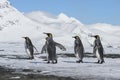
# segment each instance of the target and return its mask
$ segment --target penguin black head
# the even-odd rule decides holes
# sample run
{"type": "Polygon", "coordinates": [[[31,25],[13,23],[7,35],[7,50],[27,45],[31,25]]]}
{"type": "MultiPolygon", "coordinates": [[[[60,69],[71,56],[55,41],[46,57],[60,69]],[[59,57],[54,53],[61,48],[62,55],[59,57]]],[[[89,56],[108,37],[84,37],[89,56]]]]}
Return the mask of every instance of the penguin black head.
{"type": "Polygon", "coordinates": [[[79,36],[75,36],[72,38],[79,39],[79,36]]]}
{"type": "Polygon", "coordinates": [[[94,35],[96,36],[92,36],[95,37],[96,39],[100,38],[99,35],[94,35]]]}
{"type": "Polygon", "coordinates": [[[21,38],[27,39],[30,37],[23,37],[21,38]]]}
{"type": "Polygon", "coordinates": [[[52,33],[43,33],[45,34],[49,37],[52,37],[52,33]]]}

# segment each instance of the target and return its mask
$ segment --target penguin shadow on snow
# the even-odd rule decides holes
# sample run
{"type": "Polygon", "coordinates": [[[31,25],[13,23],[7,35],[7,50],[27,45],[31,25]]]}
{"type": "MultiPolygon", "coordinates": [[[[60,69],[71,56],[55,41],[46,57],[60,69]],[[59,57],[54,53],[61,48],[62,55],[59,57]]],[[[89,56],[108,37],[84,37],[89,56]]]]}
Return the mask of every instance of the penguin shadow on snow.
{"type": "Polygon", "coordinates": [[[97,64],[97,62],[91,62],[86,61],[82,62],[87,64],[88,63],[93,64],[97,64]]]}
{"type": "Polygon", "coordinates": [[[46,62],[38,61],[30,61],[30,63],[37,64],[46,64],[46,62]]]}
{"type": "Polygon", "coordinates": [[[13,59],[20,59],[23,60],[21,59],[26,60],[30,60],[30,58],[26,56],[22,55],[3,55],[5,56],[0,56],[0,57],[4,58],[13,59]]]}
{"type": "Polygon", "coordinates": [[[17,56],[19,55],[12,55],[8,56],[6,55],[5,57],[5,54],[2,58],[12,59],[17,60],[27,60],[31,63],[38,64],[46,64],[46,62],[40,60],[39,62],[38,58],[31,59],[28,57],[21,55],[17,56]]]}
{"type": "Polygon", "coordinates": [[[76,61],[64,61],[62,62],[71,63],[76,63],[76,61]]]}
{"type": "MultiPolygon", "coordinates": [[[[62,62],[71,63],[77,63],[79,62],[73,61],[64,61],[62,62]]],[[[81,64],[86,63],[96,63],[94,62],[84,62],[84,61],[81,63],[80,61],[80,65],[81,64]]]]}
{"type": "MultiPolygon", "coordinates": [[[[93,61],[95,62],[90,61],[92,62],[88,61],[83,61],[82,63],[80,62],[79,64],[100,64],[100,63],[93,61]]],[[[64,61],[62,62],[69,63],[77,63],[79,62],[73,61],[64,61]]],[[[101,64],[103,64],[102,62],[101,64]]]]}
{"type": "Polygon", "coordinates": [[[93,61],[90,62],[86,61],[82,62],[87,64],[91,63],[89,64],[102,64],[106,62],[100,63],[94,61],[92,62],[93,61]]]}

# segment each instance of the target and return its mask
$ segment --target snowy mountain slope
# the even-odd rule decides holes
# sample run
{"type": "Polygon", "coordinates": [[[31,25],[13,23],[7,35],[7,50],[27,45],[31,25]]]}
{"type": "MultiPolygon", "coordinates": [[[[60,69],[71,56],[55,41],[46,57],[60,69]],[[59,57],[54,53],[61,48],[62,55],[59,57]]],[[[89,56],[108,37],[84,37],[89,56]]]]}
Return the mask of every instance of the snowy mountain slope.
{"type": "MultiPolygon", "coordinates": [[[[57,16],[52,15],[48,13],[39,11],[35,12],[30,12],[32,13],[25,14],[25,16],[11,5],[10,4],[7,0],[1,0],[0,3],[3,7],[0,7],[0,30],[1,28],[0,35],[0,41],[3,42],[8,41],[8,42],[12,41],[17,42],[23,42],[23,40],[21,37],[25,36],[29,36],[36,44],[43,45],[45,41],[44,38],[47,36],[42,33],[45,32],[49,32],[53,33],[54,39],[54,40],[63,44],[70,49],[67,51],[71,50],[72,47],[73,49],[74,40],[72,37],[72,36],[79,35],[82,40],[83,44],[84,44],[85,48],[91,48],[90,45],[93,44],[94,38],[92,38],[88,35],[92,35],[99,34],[102,38],[102,42],[104,46],[110,46],[110,45],[114,47],[115,46],[116,48],[120,46],[120,44],[119,33],[113,34],[115,31],[119,32],[119,27],[112,28],[114,27],[111,25],[104,26],[106,25],[104,24],[98,25],[100,24],[94,25],[85,25],[76,19],[72,17],[69,17],[63,13],[62,13],[57,16]],[[98,27],[102,25],[102,29],[98,27]],[[107,28],[108,26],[108,30],[107,28]]],[[[40,48],[42,47],[41,45],[40,48]]]]}
{"type": "MultiPolygon", "coordinates": [[[[53,34],[57,36],[54,37],[55,40],[63,44],[66,44],[64,45],[68,48],[69,47],[73,47],[74,41],[75,40],[71,37],[77,35],[81,36],[81,38],[85,47],[90,47],[90,44],[88,42],[88,35],[93,33],[85,27],[81,22],[76,19],[72,17],[68,17],[68,16],[62,13],[57,16],[50,15],[49,13],[39,12],[41,11],[35,11],[37,12],[32,12],[24,15],[26,16],[32,20],[35,21],[40,24],[45,25],[49,25],[49,27],[61,30],[62,33],[58,34],[53,34]]],[[[69,50],[71,50],[70,48],[69,50]]]]}
{"type": "Polygon", "coordinates": [[[91,29],[96,29],[104,32],[112,35],[120,35],[120,26],[114,26],[109,24],[101,23],[96,23],[98,24],[89,25],[89,27],[93,28],[91,29]]]}
{"type": "Polygon", "coordinates": [[[28,36],[32,38],[38,38],[38,36],[44,32],[54,32],[56,31],[58,33],[61,31],[57,29],[58,30],[50,28],[48,26],[36,23],[36,22],[29,19],[23,15],[23,14],[13,7],[12,6],[9,2],[10,1],[4,0],[0,0],[0,30],[1,28],[0,35],[0,41],[17,41],[21,40],[21,37],[24,36],[28,36]]]}
{"type": "Polygon", "coordinates": [[[81,25],[79,26],[83,25],[83,24],[79,22],[79,21],[72,17],[68,17],[68,16],[62,13],[57,16],[51,15],[51,14],[39,11],[35,11],[37,12],[32,12],[24,15],[31,19],[41,24],[45,24],[55,28],[65,30],[69,32],[70,32],[76,27],[77,27],[76,23],[79,24],[81,25]]]}
{"type": "Polygon", "coordinates": [[[0,41],[14,41],[21,40],[21,37],[24,36],[28,36],[32,38],[36,38],[40,37],[40,38],[42,37],[42,33],[45,32],[50,32],[54,34],[56,35],[54,36],[61,36],[65,35],[69,33],[70,34],[69,32],[75,28],[76,24],[74,24],[74,21],[79,23],[79,21],[75,20],[77,19],[67,17],[66,15],[62,14],[61,14],[57,17],[56,18],[58,18],[56,22],[56,20],[54,16],[54,19],[52,15],[52,19],[51,17],[50,19],[51,15],[47,14],[47,16],[43,16],[46,14],[44,13],[41,14],[43,15],[37,16],[39,15],[35,16],[41,20],[41,22],[36,20],[37,21],[31,20],[26,17],[11,5],[10,4],[7,0],[2,0],[1,2],[0,0],[1,5],[5,7],[0,7],[0,29],[1,27],[0,36],[0,41]],[[70,28],[68,29],[69,26],[72,26],[70,30],[70,28]],[[62,31],[62,30],[66,30],[67,31],[62,31]],[[8,36],[6,37],[3,36],[8,36]],[[60,26],[62,27],[59,27],[60,26]]]}
{"type": "Polygon", "coordinates": [[[32,12],[24,15],[26,16],[32,20],[33,20],[41,24],[46,24],[50,25],[50,26],[55,28],[60,29],[64,32],[67,32],[69,34],[73,34],[69,36],[75,35],[79,35],[81,37],[84,44],[84,45],[88,46],[89,42],[90,43],[92,44],[94,40],[94,38],[89,37],[89,35],[93,35],[98,34],[101,36],[103,45],[109,46],[113,46],[114,45],[115,47],[120,45],[120,37],[119,39],[120,32],[119,34],[120,30],[120,27],[118,26],[114,26],[107,24],[102,24],[98,23],[100,24],[86,25],[82,24],[81,22],[74,18],[69,17],[66,15],[62,13],[60,15],[56,16],[50,15],[49,13],[49,16],[47,12],[47,14],[43,12],[37,11],[36,12],[32,12]]]}
{"type": "Polygon", "coordinates": [[[90,28],[88,29],[92,31],[96,34],[102,35],[101,36],[101,38],[103,43],[107,43],[112,46],[116,48],[120,45],[120,37],[119,39],[120,31],[120,26],[115,26],[108,24],[96,23],[98,24],[88,25],[86,26],[90,28]]]}

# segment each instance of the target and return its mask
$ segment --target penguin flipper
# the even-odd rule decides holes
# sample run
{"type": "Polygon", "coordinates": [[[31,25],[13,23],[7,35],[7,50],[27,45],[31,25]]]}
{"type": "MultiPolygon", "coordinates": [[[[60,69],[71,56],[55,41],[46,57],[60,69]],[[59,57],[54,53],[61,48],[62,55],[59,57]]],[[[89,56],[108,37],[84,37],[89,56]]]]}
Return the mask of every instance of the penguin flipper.
{"type": "Polygon", "coordinates": [[[45,44],[42,49],[41,52],[41,53],[45,53],[43,52],[47,53],[46,52],[47,45],[45,44]]]}
{"type": "Polygon", "coordinates": [[[33,45],[33,46],[36,51],[37,52],[38,52],[37,48],[33,45]]]}
{"type": "Polygon", "coordinates": [[[55,41],[55,46],[59,47],[61,50],[66,51],[66,49],[63,45],[56,42],[55,41]]]}

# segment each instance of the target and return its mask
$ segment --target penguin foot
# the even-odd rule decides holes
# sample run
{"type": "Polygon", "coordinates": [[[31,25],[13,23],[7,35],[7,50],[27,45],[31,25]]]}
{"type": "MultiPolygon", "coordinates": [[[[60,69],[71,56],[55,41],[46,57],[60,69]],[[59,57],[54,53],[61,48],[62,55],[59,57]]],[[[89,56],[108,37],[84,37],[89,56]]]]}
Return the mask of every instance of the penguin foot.
{"type": "Polygon", "coordinates": [[[31,60],[35,58],[33,57],[29,57],[30,60],[31,58],[31,60]]]}
{"type": "Polygon", "coordinates": [[[52,64],[55,64],[54,60],[53,62],[52,60],[52,64]]]}
{"type": "Polygon", "coordinates": [[[55,60],[55,63],[57,63],[57,60],[55,60]]]}
{"type": "Polygon", "coordinates": [[[49,64],[51,62],[49,61],[46,63],[49,64]]]}
{"type": "Polygon", "coordinates": [[[100,61],[99,59],[97,63],[100,63],[100,61]]]}
{"type": "Polygon", "coordinates": [[[104,61],[98,60],[98,62],[95,62],[100,64],[104,63],[104,61]]]}
{"type": "Polygon", "coordinates": [[[53,61],[52,64],[56,64],[58,63],[53,61]]]}
{"type": "Polygon", "coordinates": [[[34,57],[31,57],[31,59],[34,59],[34,57]]]}
{"type": "Polygon", "coordinates": [[[53,61],[52,60],[52,64],[57,64],[57,60],[53,61]]]}
{"type": "Polygon", "coordinates": [[[75,62],[79,63],[83,63],[83,61],[81,60],[79,60],[75,62]]]}
{"type": "Polygon", "coordinates": [[[103,64],[104,62],[105,61],[101,61],[100,64],[103,64]]]}

